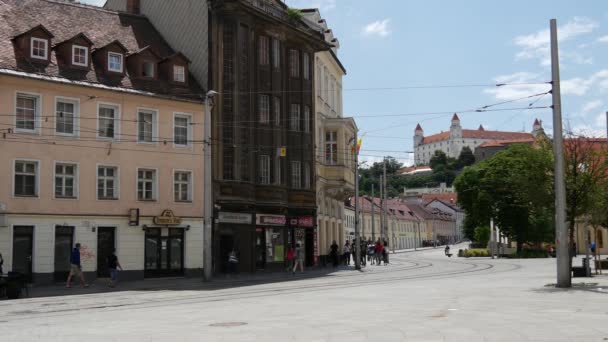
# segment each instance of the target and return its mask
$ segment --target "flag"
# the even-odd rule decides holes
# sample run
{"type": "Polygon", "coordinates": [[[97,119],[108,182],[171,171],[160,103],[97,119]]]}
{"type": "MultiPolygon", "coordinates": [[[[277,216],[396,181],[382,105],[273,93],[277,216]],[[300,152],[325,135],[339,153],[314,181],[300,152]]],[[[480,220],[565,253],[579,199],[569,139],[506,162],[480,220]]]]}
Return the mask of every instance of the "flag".
{"type": "Polygon", "coordinates": [[[362,138],[360,138],[357,141],[356,150],[357,156],[359,153],[361,148],[362,142],[362,138]]]}

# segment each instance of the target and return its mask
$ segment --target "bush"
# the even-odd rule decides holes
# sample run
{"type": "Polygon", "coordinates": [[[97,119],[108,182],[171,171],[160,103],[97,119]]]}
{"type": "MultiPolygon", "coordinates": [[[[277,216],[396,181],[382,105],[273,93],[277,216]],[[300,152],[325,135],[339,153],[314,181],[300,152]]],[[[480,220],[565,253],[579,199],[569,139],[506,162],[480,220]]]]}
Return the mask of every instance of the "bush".
{"type": "Polygon", "coordinates": [[[513,258],[546,258],[550,257],[549,253],[547,250],[537,249],[523,249],[519,252],[518,252],[511,256],[513,258]]]}
{"type": "MultiPolygon", "coordinates": [[[[490,255],[489,251],[486,249],[465,249],[462,256],[467,257],[489,257],[490,255]]],[[[459,256],[461,256],[460,254],[459,252],[459,256]]]]}

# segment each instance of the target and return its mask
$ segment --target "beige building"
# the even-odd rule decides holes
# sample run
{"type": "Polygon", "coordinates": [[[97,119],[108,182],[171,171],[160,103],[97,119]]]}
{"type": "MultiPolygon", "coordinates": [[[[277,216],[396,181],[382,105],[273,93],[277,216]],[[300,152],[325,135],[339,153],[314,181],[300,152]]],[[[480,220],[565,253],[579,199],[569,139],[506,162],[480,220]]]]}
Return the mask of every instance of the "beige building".
{"type": "Polygon", "coordinates": [[[4,258],[4,270],[24,273],[37,283],[64,281],[70,268],[70,252],[75,243],[80,243],[82,266],[88,281],[108,275],[107,258],[114,248],[124,269],[122,279],[140,279],[145,277],[199,275],[203,264],[202,238],[203,234],[202,141],[203,106],[200,101],[201,88],[189,73],[187,58],[169,47],[145,17],[121,14],[88,6],[59,2],[27,0],[5,2],[0,8],[0,88],[0,180],[0,252],[4,258]]]}
{"type": "Polygon", "coordinates": [[[457,236],[456,225],[456,220],[450,213],[444,212],[440,209],[413,202],[407,202],[407,205],[419,219],[421,231],[427,234],[421,233],[421,235],[423,240],[432,241],[438,240],[441,244],[452,243],[456,240],[457,236]]]}
{"type": "Polygon", "coordinates": [[[346,230],[344,201],[354,193],[354,174],[355,169],[354,154],[354,139],[357,128],[355,122],[352,118],[343,116],[342,97],[342,79],[346,72],[337,55],[339,47],[339,43],[317,9],[303,10],[305,22],[312,28],[324,33],[325,40],[333,46],[330,50],[316,53],[314,62],[315,88],[315,107],[316,161],[317,221],[319,232],[318,243],[320,256],[327,255],[330,246],[334,240],[342,247],[349,235],[346,230]]]}
{"type": "Polygon", "coordinates": [[[592,226],[587,224],[582,220],[577,220],[575,227],[575,240],[577,252],[583,255],[587,253],[587,246],[591,243],[595,242],[596,248],[596,252],[601,255],[605,255],[608,254],[608,229],[600,226],[592,226]]]}

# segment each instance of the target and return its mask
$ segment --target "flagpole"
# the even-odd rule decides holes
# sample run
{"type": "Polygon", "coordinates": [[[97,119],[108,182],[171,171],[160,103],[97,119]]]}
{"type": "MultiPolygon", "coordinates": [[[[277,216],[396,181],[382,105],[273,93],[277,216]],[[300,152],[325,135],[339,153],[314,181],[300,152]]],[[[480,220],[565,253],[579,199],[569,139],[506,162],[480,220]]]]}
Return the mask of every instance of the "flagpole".
{"type": "Polygon", "coordinates": [[[355,164],[354,162],[355,172],[355,223],[355,270],[361,270],[361,244],[359,230],[359,181],[358,160],[358,156],[360,147],[360,143],[358,139],[358,133],[355,129],[355,135],[354,142],[355,146],[354,151],[355,164]]]}

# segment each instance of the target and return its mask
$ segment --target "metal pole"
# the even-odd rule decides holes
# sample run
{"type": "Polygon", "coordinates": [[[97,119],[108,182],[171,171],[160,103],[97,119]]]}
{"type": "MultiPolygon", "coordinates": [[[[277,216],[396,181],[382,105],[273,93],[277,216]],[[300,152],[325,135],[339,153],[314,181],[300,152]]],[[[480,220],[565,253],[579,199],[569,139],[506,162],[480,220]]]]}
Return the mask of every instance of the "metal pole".
{"type": "Polygon", "coordinates": [[[358,159],[358,152],[357,148],[358,144],[358,135],[355,130],[355,137],[354,141],[355,145],[355,203],[355,249],[355,270],[361,270],[361,244],[359,230],[359,182],[358,159]]]}
{"type": "MultiPolygon", "coordinates": [[[[383,175],[380,175],[380,209],[381,207],[380,216],[380,227],[379,238],[382,238],[383,233],[384,229],[383,212],[382,202],[383,196],[383,192],[384,188],[383,185],[383,175]]],[[[375,210],[375,206],[376,205],[372,204],[372,209],[375,210]]],[[[373,242],[375,243],[376,241],[374,238],[373,242]]]]}
{"type": "Polygon", "coordinates": [[[203,263],[203,275],[205,281],[211,281],[213,272],[212,269],[213,265],[212,260],[212,234],[213,220],[212,181],[212,161],[211,126],[212,98],[218,94],[214,91],[209,91],[205,97],[205,106],[204,111],[205,115],[204,122],[204,163],[203,167],[204,171],[204,185],[203,189],[204,207],[203,254],[204,258],[203,263]]]}
{"type": "Polygon", "coordinates": [[[558,46],[557,27],[556,19],[550,19],[551,52],[552,80],[553,118],[553,145],[555,164],[555,170],[556,222],[556,241],[557,263],[557,287],[563,288],[567,288],[571,287],[570,256],[566,218],[566,189],[565,184],[563,146],[560,80],[558,46]]]}
{"type": "Polygon", "coordinates": [[[383,185],[384,189],[383,194],[384,194],[383,201],[383,211],[384,225],[385,229],[384,236],[385,239],[388,239],[388,229],[389,231],[388,222],[387,214],[388,216],[387,189],[387,185],[386,164],[386,158],[384,158],[383,161],[383,185]]]}
{"type": "Polygon", "coordinates": [[[372,186],[371,192],[372,202],[372,218],[371,227],[372,241],[375,241],[375,228],[374,215],[375,209],[374,200],[375,196],[374,189],[374,185],[372,182],[371,186],[372,186]]]}
{"type": "Polygon", "coordinates": [[[495,258],[494,253],[494,225],[493,218],[491,218],[490,225],[490,244],[491,258],[493,259],[495,258]]]}

